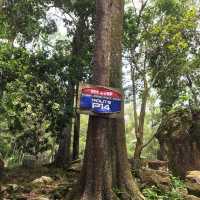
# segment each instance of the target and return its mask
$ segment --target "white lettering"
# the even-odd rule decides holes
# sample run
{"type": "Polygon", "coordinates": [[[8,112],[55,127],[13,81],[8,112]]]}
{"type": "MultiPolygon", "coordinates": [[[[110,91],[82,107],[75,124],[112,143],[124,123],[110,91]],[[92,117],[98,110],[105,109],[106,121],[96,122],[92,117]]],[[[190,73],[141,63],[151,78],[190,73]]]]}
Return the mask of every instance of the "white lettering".
{"type": "Polygon", "coordinates": [[[104,104],[108,104],[111,105],[111,101],[110,100],[102,99],[92,98],[92,102],[104,104]]]}
{"type": "Polygon", "coordinates": [[[96,108],[100,108],[101,110],[105,110],[110,111],[110,105],[106,105],[99,103],[94,103],[94,101],[92,104],[92,108],[95,109],[96,108]]]}
{"type": "Polygon", "coordinates": [[[104,108],[105,110],[109,111],[110,110],[110,106],[109,105],[105,105],[104,108]]]}
{"type": "Polygon", "coordinates": [[[97,103],[92,103],[92,108],[100,108],[101,106],[101,104],[97,103]]]}

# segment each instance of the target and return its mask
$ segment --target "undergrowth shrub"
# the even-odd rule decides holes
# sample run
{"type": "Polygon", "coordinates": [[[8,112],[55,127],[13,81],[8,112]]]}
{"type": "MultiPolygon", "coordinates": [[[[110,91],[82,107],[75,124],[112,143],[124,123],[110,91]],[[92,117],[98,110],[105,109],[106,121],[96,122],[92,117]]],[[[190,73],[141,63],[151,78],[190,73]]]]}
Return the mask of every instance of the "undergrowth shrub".
{"type": "Polygon", "coordinates": [[[152,186],[148,188],[143,189],[143,193],[145,197],[149,200],[184,200],[180,193],[180,190],[185,188],[184,182],[179,179],[180,178],[175,177],[171,177],[172,183],[172,187],[171,191],[167,192],[166,192],[155,186],[152,186]]]}

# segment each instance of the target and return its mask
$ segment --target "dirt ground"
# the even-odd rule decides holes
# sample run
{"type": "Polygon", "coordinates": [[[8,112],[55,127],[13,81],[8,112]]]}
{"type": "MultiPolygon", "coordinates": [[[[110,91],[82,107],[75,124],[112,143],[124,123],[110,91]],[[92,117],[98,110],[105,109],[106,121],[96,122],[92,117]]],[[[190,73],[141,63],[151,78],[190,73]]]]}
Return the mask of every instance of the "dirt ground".
{"type": "Polygon", "coordinates": [[[59,169],[52,167],[46,167],[38,167],[30,169],[19,167],[11,169],[6,169],[4,175],[0,181],[0,200],[62,200],[66,194],[72,187],[76,182],[79,175],[79,170],[72,167],[68,169],[59,169]]]}

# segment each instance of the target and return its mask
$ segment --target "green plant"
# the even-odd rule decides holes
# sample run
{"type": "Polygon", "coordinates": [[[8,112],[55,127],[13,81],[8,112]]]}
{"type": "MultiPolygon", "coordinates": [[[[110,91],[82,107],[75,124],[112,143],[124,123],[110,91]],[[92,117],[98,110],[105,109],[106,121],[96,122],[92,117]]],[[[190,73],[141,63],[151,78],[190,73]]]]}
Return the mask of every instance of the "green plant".
{"type": "Polygon", "coordinates": [[[18,166],[22,164],[23,154],[24,153],[20,150],[16,149],[14,149],[10,156],[5,158],[5,162],[7,166],[7,167],[12,168],[16,166],[18,166]]]}
{"type": "Polygon", "coordinates": [[[179,178],[175,177],[172,176],[171,179],[172,183],[172,187],[171,191],[167,192],[162,191],[162,190],[155,186],[152,186],[148,188],[145,188],[143,191],[144,196],[149,200],[183,200],[183,199],[180,194],[179,190],[184,188],[185,187],[183,181],[182,182],[179,178]]]}
{"type": "Polygon", "coordinates": [[[149,188],[145,188],[143,191],[144,196],[148,198],[150,200],[157,200],[159,195],[158,194],[158,188],[154,186],[153,186],[149,188]]]}
{"type": "Polygon", "coordinates": [[[173,188],[176,189],[178,189],[185,188],[185,184],[184,183],[180,178],[172,176],[171,179],[173,188]]]}

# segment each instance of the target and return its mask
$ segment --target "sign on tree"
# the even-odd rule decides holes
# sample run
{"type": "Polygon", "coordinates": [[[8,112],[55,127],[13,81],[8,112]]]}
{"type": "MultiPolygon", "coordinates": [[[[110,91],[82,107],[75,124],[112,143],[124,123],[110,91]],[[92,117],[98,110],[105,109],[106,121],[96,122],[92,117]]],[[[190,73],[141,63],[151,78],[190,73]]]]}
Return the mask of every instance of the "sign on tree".
{"type": "Polygon", "coordinates": [[[79,109],[80,113],[90,114],[94,115],[101,114],[112,114],[121,112],[122,94],[118,90],[111,88],[101,86],[85,85],[81,85],[79,89],[79,109]]]}

